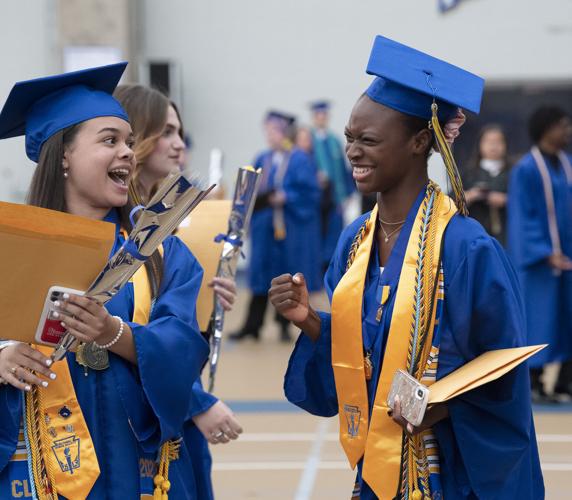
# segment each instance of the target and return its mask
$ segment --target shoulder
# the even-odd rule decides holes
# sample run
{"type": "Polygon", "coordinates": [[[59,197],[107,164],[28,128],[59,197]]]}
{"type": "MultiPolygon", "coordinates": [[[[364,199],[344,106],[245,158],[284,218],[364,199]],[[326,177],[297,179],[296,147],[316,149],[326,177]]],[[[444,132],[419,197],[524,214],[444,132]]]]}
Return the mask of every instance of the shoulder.
{"type": "Polygon", "coordinates": [[[446,229],[444,237],[443,256],[443,263],[446,273],[450,275],[456,271],[462,264],[468,260],[484,260],[483,265],[488,260],[500,260],[508,262],[504,251],[496,239],[495,239],[488,234],[479,222],[472,218],[456,214],[449,223],[446,229]]]}
{"type": "Polygon", "coordinates": [[[254,162],[256,167],[260,167],[265,161],[267,157],[271,154],[271,150],[265,150],[258,152],[256,156],[255,155],[255,160],[254,162]]]}
{"type": "Polygon", "coordinates": [[[536,175],[538,171],[534,158],[530,152],[528,152],[515,163],[510,170],[512,176],[529,176],[533,173],[536,175]]]}
{"type": "Polygon", "coordinates": [[[352,243],[360,228],[362,227],[366,220],[368,220],[371,214],[371,210],[362,215],[357,218],[347,226],[345,227],[340,236],[338,242],[338,250],[340,250],[347,254],[352,243]]]}

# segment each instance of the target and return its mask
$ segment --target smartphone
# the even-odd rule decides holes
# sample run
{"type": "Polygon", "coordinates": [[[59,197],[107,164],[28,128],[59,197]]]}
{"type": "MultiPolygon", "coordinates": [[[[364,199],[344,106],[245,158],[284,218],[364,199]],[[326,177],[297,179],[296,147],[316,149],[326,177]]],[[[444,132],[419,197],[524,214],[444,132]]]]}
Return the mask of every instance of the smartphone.
{"type": "Polygon", "coordinates": [[[61,324],[62,318],[56,318],[52,315],[55,310],[54,301],[59,300],[63,300],[64,293],[73,294],[82,296],[85,292],[61,286],[53,286],[49,288],[44,304],[42,312],[35,336],[35,340],[39,344],[51,346],[56,346],[67,330],[61,324]]]}
{"type": "Polygon", "coordinates": [[[399,396],[400,400],[402,417],[414,426],[419,426],[423,420],[427,405],[429,394],[429,389],[404,370],[398,370],[394,376],[387,401],[388,406],[393,410],[395,406],[395,397],[399,396]]]}

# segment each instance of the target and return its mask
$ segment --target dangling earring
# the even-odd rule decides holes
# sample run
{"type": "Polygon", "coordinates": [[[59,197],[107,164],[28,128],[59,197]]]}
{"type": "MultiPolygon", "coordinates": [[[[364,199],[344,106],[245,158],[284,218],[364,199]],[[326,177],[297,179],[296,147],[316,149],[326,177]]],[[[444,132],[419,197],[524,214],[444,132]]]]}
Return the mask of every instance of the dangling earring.
{"type": "Polygon", "coordinates": [[[68,170],[67,168],[64,168],[63,176],[66,180],[67,179],[69,175],[68,170]]]}

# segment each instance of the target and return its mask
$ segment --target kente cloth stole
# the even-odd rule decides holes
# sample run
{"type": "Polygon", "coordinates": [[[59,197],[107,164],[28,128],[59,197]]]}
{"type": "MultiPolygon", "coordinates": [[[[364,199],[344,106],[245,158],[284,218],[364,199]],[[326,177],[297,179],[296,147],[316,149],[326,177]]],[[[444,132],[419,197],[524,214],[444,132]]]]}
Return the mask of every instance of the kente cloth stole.
{"type": "MultiPolygon", "coordinates": [[[[446,226],[457,210],[453,201],[443,194],[432,181],[427,187],[425,197],[418,211],[410,234],[397,288],[394,308],[380,377],[370,419],[370,412],[364,368],[362,321],[363,291],[374,239],[377,206],[360,230],[350,250],[351,265],[336,287],[332,301],[332,360],[339,408],[340,440],[352,468],[364,457],[362,477],[381,500],[390,500],[399,496],[403,486],[415,490],[417,481],[425,478],[418,467],[410,467],[422,452],[422,435],[418,435],[412,443],[388,414],[387,397],[394,374],[399,369],[406,370],[421,381],[428,363],[435,370],[434,362],[430,362],[435,324],[439,277],[441,244],[446,226]]],[[[427,444],[433,445],[434,440],[426,432],[427,444]]]]}

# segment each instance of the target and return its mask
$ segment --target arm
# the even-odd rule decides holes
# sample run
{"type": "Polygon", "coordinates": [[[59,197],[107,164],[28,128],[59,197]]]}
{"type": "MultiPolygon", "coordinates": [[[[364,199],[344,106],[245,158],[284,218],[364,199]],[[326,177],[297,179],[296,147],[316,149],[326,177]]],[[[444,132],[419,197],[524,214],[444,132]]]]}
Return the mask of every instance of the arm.
{"type": "Polygon", "coordinates": [[[508,202],[508,248],[516,266],[521,268],[531,266],[546,260],[553,252],[548,227],[548,222],[542,184],[540,175],[534,166],[524,162],[513,170],[510,180],[508,202]]]}
{"type": "Polygon", "coordinates": [[[159,443],[177,436],[182,428],[191,406],[192,388],[208,355],[208,344],[202,337],[198,329],[195,306],[203,275],[201,266],[177,237],[169,237],[164,244],[164,271],[160,293],[153,306],[149,323],[142,325],[130,322],[137,363],[136,371],[126,363],[110,362],[120,395],[132,428],[142,445],[151,449],[159,443]]]}

